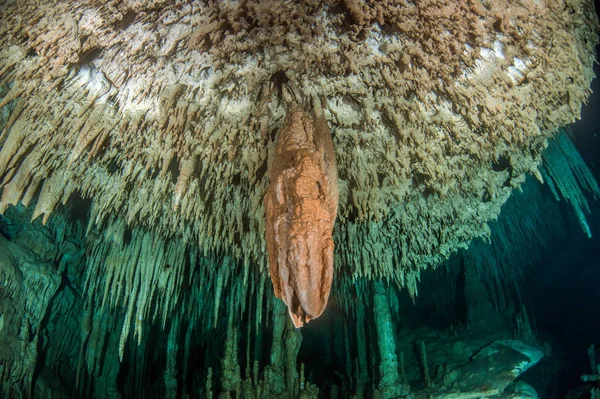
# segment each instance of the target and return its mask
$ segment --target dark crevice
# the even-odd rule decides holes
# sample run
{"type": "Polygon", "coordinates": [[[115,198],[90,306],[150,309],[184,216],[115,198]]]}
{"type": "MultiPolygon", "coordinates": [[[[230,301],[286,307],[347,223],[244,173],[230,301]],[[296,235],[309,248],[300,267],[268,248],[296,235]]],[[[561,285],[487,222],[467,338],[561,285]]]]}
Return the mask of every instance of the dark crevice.
{"type": "Polygon", "coordinates": [[[128,11],[119,22],[115,24],[115,28],[118,30],[124,30],[130,26],[134,21],[137,14],[136,13],[132,11],[128,11]]]}

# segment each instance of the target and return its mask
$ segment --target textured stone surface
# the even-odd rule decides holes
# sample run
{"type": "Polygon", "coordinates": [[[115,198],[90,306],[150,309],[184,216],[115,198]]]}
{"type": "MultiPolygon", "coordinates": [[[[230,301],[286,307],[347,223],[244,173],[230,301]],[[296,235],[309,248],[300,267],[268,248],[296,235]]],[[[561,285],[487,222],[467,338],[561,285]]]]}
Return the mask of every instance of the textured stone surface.
{"type": "Polygon", "coordinates": [[[3,377],[0,386],[0,395],[4,397],[26,397],[32,394],[32,382],[37,363],[39,348],[40,335],[50,302],[55,294],[61,282],[60,276],[50,263],[40,260],[38,256],[28,248],[24,248],[9,241],[4,237],[0,236],[0,373],[3,377]]]}
{"type": "Polygon", "coordinates": [[[296,105],[291,106],[283,126],[278,135],[277,141],[269,171],[270,184],[265,196],[266,236],[271,276],[276,296],[285,301],[295,326],[299,327],[322,314],[327,304],[333,277],[334,245],[332,234],[337,212],[339,191],[334,145],[319,100],[315,100],[315,120],[296,105]]]}

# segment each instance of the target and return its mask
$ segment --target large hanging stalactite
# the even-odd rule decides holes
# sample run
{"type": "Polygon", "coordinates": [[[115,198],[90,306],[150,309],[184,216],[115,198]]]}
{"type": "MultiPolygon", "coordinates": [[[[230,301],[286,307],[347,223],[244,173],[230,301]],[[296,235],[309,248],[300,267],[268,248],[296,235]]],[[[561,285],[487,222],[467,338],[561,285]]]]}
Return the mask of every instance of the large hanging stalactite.
{"type": "Polygon", "coordinates": [[[327,303],[333,278],[334,245],[332,234],[337,213],[339,190],[334,144],[319,99],[313,98],[315,118],[311,118],[289,98],[289,108],[285,123],[279,132],[272,162],[269,169],[270,185],[265,195],[266,237],[271,276],[276,296],[284,300],[296,327],[300,327],[305,323],[321,315],[327,303]]]}

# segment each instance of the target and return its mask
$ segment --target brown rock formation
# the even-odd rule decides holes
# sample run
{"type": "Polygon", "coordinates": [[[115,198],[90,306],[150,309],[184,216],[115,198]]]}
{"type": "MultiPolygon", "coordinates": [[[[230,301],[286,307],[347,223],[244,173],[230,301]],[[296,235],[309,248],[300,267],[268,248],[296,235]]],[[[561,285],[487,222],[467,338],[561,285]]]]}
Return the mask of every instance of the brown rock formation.
{"type": "Polygon", "coordinates": [[[328,301],[333,275],[333,260],[334,244],[332,236],[338,205],[337,167],[333,142],[319,100],[314,99],[314,119],[295,104],[289,106],[285,122],[278,135],[274,157],[269,169],[270,183],[265,197],[266,221],[266,236],[271,276],[276,296],[285,302],[295,326],[299,327],[322,314],[328,301]]]}

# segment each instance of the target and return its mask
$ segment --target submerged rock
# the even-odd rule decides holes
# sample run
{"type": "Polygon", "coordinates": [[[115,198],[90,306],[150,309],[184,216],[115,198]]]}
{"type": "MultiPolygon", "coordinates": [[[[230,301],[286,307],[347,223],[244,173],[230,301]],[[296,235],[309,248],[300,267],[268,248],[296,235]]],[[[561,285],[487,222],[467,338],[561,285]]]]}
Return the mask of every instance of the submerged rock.
{"type": "Polygon", "coordinates": [[[446,399],[495,398],[525,398],[538,396],[517,396],[525,394],[525,390],[515,386],[507,389],[517,377],[540,361],[543,357],[543,353],[534,347],[515,340],[498,340],[483,348],[473,356],[470,362],[448,374],[444,382],[450,388],[432,396],[435,398],[446,399]]]}

